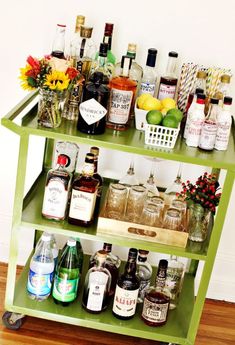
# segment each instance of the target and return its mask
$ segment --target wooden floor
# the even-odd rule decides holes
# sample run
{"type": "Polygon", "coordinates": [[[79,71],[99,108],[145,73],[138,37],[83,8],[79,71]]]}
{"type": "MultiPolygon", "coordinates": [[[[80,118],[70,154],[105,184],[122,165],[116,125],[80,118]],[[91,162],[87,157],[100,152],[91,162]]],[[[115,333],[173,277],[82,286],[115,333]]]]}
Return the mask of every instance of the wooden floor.
{"type": "MultiPolygon", "coordinates": [[[[0,321],[0,345],[68,345],[133,345],[157,345],[156,342],[137,338],[129,337],[83,328],[30,317],[27,317],[21,329],[17,331],[13,331],[6,329],[0,321]]],[[[195,345],[235,345],[235,304],[215,301],[211,300],[207,300],[204,309],[198,334],[195,345]]],[[[7,268],[5,264],[0,264],[0,311],[2,315],[4,309],[3,304],[5,291],[6,273],[7,268]]]]}

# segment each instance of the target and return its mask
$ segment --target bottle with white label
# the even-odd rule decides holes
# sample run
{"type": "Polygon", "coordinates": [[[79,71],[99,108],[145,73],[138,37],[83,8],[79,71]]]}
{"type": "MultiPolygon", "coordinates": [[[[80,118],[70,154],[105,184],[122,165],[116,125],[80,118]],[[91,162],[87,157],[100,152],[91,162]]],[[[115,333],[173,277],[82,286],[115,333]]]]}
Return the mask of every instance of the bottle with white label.
{"type": "Polygon", "coordinates": [[[187,137],[191,114],[193,113],[195,108],[197,99],[197,95],[200,93],[202,94],[204,93],[203,89],[199,88],[197,88],[193,96],[193,99],[191,104],[186,114],[186,120],[185,124],[183,137],[186,139],[187,137]]]}
{"type": "Polygon", "coordinates": [[[66,215],[68,199],[69,194],[70,190],[71,178],[71,174],[67,171],[65,167],[67,163],[67,157],[64,155],[59,155],[57,161],[57,165],[55,169],[50,169],[47,175],[44,196],[42,210],[42,214],[45,218],[52,219],[60,221],[65,219],[66,215]]]}
{"type": "Polygon", "coordinates": [[[157,73],[155,67],[157,54],[157,50],[155,48],[151,48],[149,49],[148,50],[148,54],[147,58],[146,65],[144,68],[143,75],[141,82],[139,93],[139,95],[148,93],[154,96],[156,87],[157,77],[157,73]]]}
{"type": "Polygon", "coordinates": [[[50,242],[52,237],[47,233],[43,233],[41,237],[40,242],[36,247],[35,252],[30,262],[30,268],[28,276],[27,289],[28,294],[30,298],[38,301],[42,301],[48,298],[51,292],[54,270],[54,262],[53,255],[50,242]]]}
{"type": "Polygon", "coordinates": [[[128,77],[129,75],[132,62],[132,58],[128,56],[122,56],[121,67],[121,75],[116,77],[112,78],[109,84],[111,90],[110,95],[108,114],[106,126],[115,130],[127,130],[129,127],[131,115],[134,105],[134,100],[137,87],[137,82],[128,77]]]}
{"type": "Polygon", "coordinates": [[[160,79],[160,80],[157,99],[161,100],[165,98],[170,98],[174,99],[176,94],[177,83],[178,79],[176,73],[176,64],[178,56],[178,52],[170,51],[168,55],[168,62],[166,72],[160,79]]]}
{"type": "Polygon", "coordinates": [[[128,260],[126,264],[124,273],[120,277],[117,282],[114,299],[112,312],[114,316],[120,319],[124,320],[128,320],[132,318],[135,314],[140,284],[139,278],[136,275],[136,269],[137,249],[133,248],[130,248],[128,256],[128,260]]]}
{"type": "Polygon", "coordinates": [[[217,130],[215,144],[214,148],[217,150],[225,151],[227,149],[229,138],[232,121],[231,112],[232,98],[230,97],[224,97],[224,102],[222,110],[219,111],[217,119],[217,130]]]}
{"type": "Polygon", "coordinates": [[[100,182],[93,177],[94,173],[94,154],[90,153],[86,153],[85,163],[82,170],[82,174],[75,179],[72,185],[72,189],[69,212],[68,222],[75,225],[83,226],[87,226],[91,225],[94,219],[94,212],[96,201],[99,183],[100,182]]]}
{"type": "Polygon", "coordinates": [[[93,81],[87,83],[85,87],[83,92],[82,101],[79,106],[79,115],[77,125],[77,129],[82,132],[88,134],[103,134],[105,130],[106,126],[106,117],[110,92],[108,87],[105,85],[103,85],[103,81],[104,75],[102,72],[95,72],[93,75],[93,81]]]}
{"type": "Polygon", "coordinates": [[[199,146],[201,149],[208,150],[213,150],[215,144],[217,129],[217,119],[219,108],[218,103],[219,105],[219,100],[211,97],[210,101],[209,110],[204,122],[203,122],[201,134],[199,142],[199,146]]]}
{"type": "Polygon", "coordinates": [[[197,100],[195,108],[190,117],[190,119],[187,137],[186,142],[187,146],[198,147],[202,128],[205,118],[204,112],[205,104],[205,95],[203,94],[198,94],[197,96],[197,100]]]}
{"type": "Polygon", "coordinates": [[[94,313],[99,313],[106,309],[108,305],[109,299],[109,295],[111,280],[111,275],[109,271],[105,266],[107,255],[106,251],[101,250],[97,252],[95,266],[91,267],[86,274],[84,290],[83,294],[82,303],[83,307],[89,312],[94,313]]]}

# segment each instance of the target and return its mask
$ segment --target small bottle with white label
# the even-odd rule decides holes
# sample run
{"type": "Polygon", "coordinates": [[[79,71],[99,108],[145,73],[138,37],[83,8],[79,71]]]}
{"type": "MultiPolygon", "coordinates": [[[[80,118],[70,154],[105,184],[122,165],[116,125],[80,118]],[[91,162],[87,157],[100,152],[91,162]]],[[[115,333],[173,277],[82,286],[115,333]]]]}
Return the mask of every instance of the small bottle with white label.
{"type": "Polygon", "coordinates": [[[190,105],[186,114],[186,120],[185,124],[183,137],[186,139],[187,137],[191,114],[193,113],[195,108],[197,99],[197,95],[200,93],[203,94],[204,92],[204,90],[200,88],[197,88],[193,96],[193,99],[191,105],[190,105]]]}
{"type": "Polygon", "coordinates": [[[189,123],[187,136],[186,141],[186,145],[194,147],[198,147],[201,134],[202,126],[204,122],[205,118],[204,110],[205,106],[205,95],[203,94],[198,94],[197,96],[197,100],[195,108],[190,116],[190,120],[189,123]]]}
{"type": "Polygon", "coordinates": [[[76,179],[73,181],[72,188],[70,204],[68,222],[75,225],[83,226],[87,226],[91,225],[94,219],[94,212],[96,201],[99,183],[100,182],[93,177],[94,173],[94,154],[90,153],[86,153],[85,163],[82,170],[82,174],[76,179]]]}
{"type": "Polygon", "coordinates": [[[154,96],[156,87],[157,77],[157,73],[155,67],[157,54],[157,50],[155,48],[151,48],[149,49],[148,50],[148,54],[147,58],[146,65],[144,68],[143,75],[141,82],[139,93],[139,95],[148,93],[154,96]]]}
{"type": "Polygon", "coordinates": [[[111,90],[110,95],[109,107],[107,121],[106,126],[115,130],[128,130],[129,126],[131,115],[132,110],[134,106],[134,100],[137,87],[137,82],[129,78],[129,75],[132,62],[132,58],[128,56],[122,56],[121,67],[121,75],[116,77],[112,78],[109,84],[111,90]]]}
{"type": "Polygon", "coordinates": [[[165,98],[170,98],[174,99],[176,94],[177,82],[178,81],[176,73],[176,64],[178,56],[178,52],[170,51],[168,55],[168,62],[166,72],[160,79],[160,81],[157,99],[161,100],[165,98]]]}
{"type": "Polygon", "coordinates": [[[93,81],[87,83],[85,87],[83,92],[82,101],[79,106],[79,114],[77,126],[77,129],[82,132],[88,134],[103,134],[105,130],[106,126],[106,115],[107,111],[110,92],[108,87],[105,85],[103,85],[103,81],[104,75],[102,72],[95,72],[93,75],[93,81]]]}
{"type": "Polygon", "coordinates": [[[85,309],[89,312],[94,313],[99,313],[106,309],[108,305],[109,299],[109,294],[111,282],[111,275],[109,271],[105,266],[105,263],[107,258],[107,254],[105,250],[101,250],[97,252],[95,266],[91,267],[86,274],[84,291],[83,293],[82,304],[85,309]]]}
{"type": "Polygon", "coordinates": [[[65,167],[67,163],[67,157],[64,155],[59,155],[57,161],[57,165],[55,169],[50,169],[47,175],[44,196],[42,210],[42,214],[45,218],[52,219],[60,221],[65,219],[66,215],[68,199],[70,190],[71,178],[71,174],[67,171],[65,167]]]}
{"type": "Polygon", "coordinates": [[[136,271],[137,267],[136,263],[137,255],[137,249],[133,248],[130,248],[128,256],[128,260],[126,264],[124,273],[120,277],[117,282],[114,299],[112,312],[114,316],[120,319],[124,320],[128,320],[132,318],[135,314],[137,303],[140,284],[139,278],[136,275],[136,271]]]}
{"type": "Polygon", "coordinates": [[[217,119],[217,131],[215,143],[214,149],[224,151],[227,150],[227,149],[229,138],[232,121],[231,112],[232,98],[230,97],[224,97],[224,102],[222,110],[219,111],[217,119]]]}
{"type": "Polygon", "coordinates": [[[203,122],[200,139],[199,142],[199,148],[203,149],[204,150],[213,150],[215,144],[217,129],[217,119],[219,108],[218,103],[219,105],[219,100],[211,97],[210,101],[209,110],[204,122],[203,122]]]}

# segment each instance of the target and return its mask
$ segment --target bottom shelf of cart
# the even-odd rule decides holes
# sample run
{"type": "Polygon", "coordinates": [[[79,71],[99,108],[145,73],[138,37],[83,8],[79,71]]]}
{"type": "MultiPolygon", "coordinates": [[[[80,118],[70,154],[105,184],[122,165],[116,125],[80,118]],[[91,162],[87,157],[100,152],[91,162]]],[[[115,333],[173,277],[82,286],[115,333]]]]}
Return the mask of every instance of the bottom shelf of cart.
{"type": "Polygon", "coordinates": [[[8,310],[30,316],[86,327],[116,333],[148,339],[170,342],[174,342],[178,344],[185,344],[194,304],[194,280],[193,276],[186,274],[178,308],[169,312],[168,320],[166,325],[157,328],[146,326],[140,318],[142,306],[138,306],[136,315],[133,319],[126,321],[122,321],[115,318],[112,314],[112,300],[109,308],[105,311],[99,314],[90,314],[81,307],[82,285],[79,291],[79,296],[77,300],[69,306],[65,307],[55,304],[52,297],[42,302],[33,301],[27,296],[26,287],[28,271],[28,264],[24,269],[16,284],[14,298],[14,302],[12,306],[6,306],[8,310]]]}

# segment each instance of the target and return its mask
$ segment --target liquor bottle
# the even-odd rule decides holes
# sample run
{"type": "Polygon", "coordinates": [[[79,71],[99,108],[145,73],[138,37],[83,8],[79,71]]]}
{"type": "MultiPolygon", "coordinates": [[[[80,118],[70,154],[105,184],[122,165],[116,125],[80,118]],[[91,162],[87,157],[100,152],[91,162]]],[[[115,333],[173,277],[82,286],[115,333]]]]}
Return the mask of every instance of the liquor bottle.
{"type": "Polygon", "coordinates": [[[215,144],[217,129],[217,118],[219,109],[218,105],[219,101],[220,100],[213,98],[210,99],[210,104],[209,108],[208,113],[203,123],[199,142],[199,148],[206,150],[213,150],[215,144]]]}
{"type": "Polygon", "coordinates": [[[103,73],[99,72],[95,72],[94,75],[93,82],[88,82],[85,87],[83,92],[82,101],[79,106],[79,116],[77,124],[77,129],[82,132],[88,134],[103,134],[105,130],[106,126],[106,117],[110,92],[108,87],[105,85],[103,85],[103,73]]]}
{"type": "Polygon", "coordinates": [[[131,111],[134,105],[134,100],[137,86],[137,82],[129,78],[129,72],[131,67],[132,59],[123,55],[121,65],[122,71],[120,76],[112,78],[109,84],[111,90],[110,97],[110,103],[106,125],[109,128],[116,130],[124,130],[128,129],[130,120],[131,111]]]}
{"type": "Polygon", "coordinates": [[[86,274],[85,283],[83,294],[82,303],[83,307],[89,312],[94,313],[99,313],[106,309],[108,305],[109,297],[109,293],[111,281],[111,275],[109,271],[105,266],[105,262],[107,257],[107,253],[101,249],[97,253],[95,266],[91,267],[86,274]]]}
{"type": "Polygon", "coordinates": [[[192,89],[190,93],[189,94],[185,111],[185,113],[187,113],[190,106],[193,100],[196,90],[197,89],[202,89],[203,91],[202,93],[206,94],[206,80],[207,74],[205,71],[201,70],[199,71],[198,71],[196,76],[196,80],[192,89]]]}
{"type": "Polygon", "coordinates": [[[65,166],[65,169],[69,172],[73,174],[75,172],[77,161],[79,150],[79,146],[75,143],[64,141],[59,141],[61,140],[57,141],[56,142],[54,147],[53,158],[53,168],[55,168],[57,163],[58,157],[61,154],[67,157],[67,162],[65,166]]]}
{"type": "Polygon", "coordinates": [[[106,43],[101,43],[100,46],[99,50],[99,54],[96,60],[93,60],[91,67],[91,74],[88,80],[94,82],[94,72],[102,72],[103,74],[103,81],[102,83],[106,85],[109,84],[109,80],[111,79],[113,71],[113,67],[115,66],[109,62],[108,61],[107,56],[108,48],[108,44],[106,43]]]}
{"type": "Polygon", "coordinates": [[[83,26],[85,22],[85,16],[81,15],[78,15],[76,18],[76,22],[74,35],[70,43],[70,58],[73,66],[76,67],[77,53],[80,42],[80,36],[81,26],[83,26]]]}
{"type": "Polygon", "coordinates": [[[161,326],[165,324],[167,320],[168,313],[170,302],[170,298],[168,290],[165,288],[165,284],[168,264],[167,260],[160,260],[157,273],[156,282],[156,287],[149,290],[145,295],[143,306],[142,314],[142,318],[145,323],[150,326],[161,326]]]}
{"type": "MultiPolygon", "coordinates": [[[[137,88],[136,97],[139,91],[141,80],[143,76],[143,68],[135,61],[136,55],[136,51],[137,45],[133,43],[129,43],[128,45],[126,57],[127,56],[131,58],[132,58],[132,62],[129,75],[131,79],[137,82],[137,88]]],[[[121,62],[119,62],[115,65],[114,76],[119,76],[121,73],[121,62]]]]}
{"type": "Polygon", "coordinates": [[[219,100],[219,105],[222,106],[223,104],[223,100],[225,96],[231,96],[230,83],[230,79],[231,79],[230,75],[225,74],[221,76],[220,83],[218,87],[218,89],[215,93],[213,97],[219,100]]]}
{"type": "Polygon", "coordinates": [[[77,295],[78,286],[81,272],[80,273],[78,255],[76,245],[76,239],[70,238],[67,243],[61,255],[56,271],[52,293],[53,299],[56,304],[60,304],[64,306],[67,306],[76,299],[77,295]]]}
{"type": "Polygon", "coordinates": [[[144,93],[148,93],[154,96],[155,92],[157,79],[157,75],[155,67],[157,54],[157,50],[154,48],[149,48],[148,51],[147,59],[145,68],[144,69],[140,87],[139,94],[140,95],[144,93]]]}
{"type": "Polygon", "coordinates": [[[70,188],[71,180],[71,174],[67,171],[65,167],[67,163],[67,157],[63,155],[59,155],[57,161],[57,165],[55,169],[50,169],[47,175],[44,196],[42,210],[42,214],[45,218],[52,219],[60,221],[65,219],[67,209],[67,205],[70,188]]]}
{"type": "Polygon", "coordinates": [[[168,55],[168,60],[166,72],[160,79],[160,80],[157,99],[171,98],[174,99],[176,94],[177,83],[178,79],[176,73],[176,65],[178,56],[178,52],[171,51],[168,55]]]}
{"type": "Polygon", "coordinates": [[[152,268],[148,261],[147,262],[147,258],[149,251],[143,250],[139,250],[138,253],[137,266],[137,270],[136,274],[139,279],[140,283],[140,285],[138,297],[138,303],[143,303],[144,297],[146,292],[149,288],[152,275],[152,268]]]}
{"type": "Polygon", "coordinates": [[[178,260],[177,256],[173,255],[171,255],[168,264],[167,272],[166,277],[166,290],[167,288],[170,294],[170,309],[175,309],[177,306],[179,298],[180,293],[182,288],[185,270],[184,264],[178,260]]]}
{"type": "Polygon", "coordinates": [[[196,104],[195,109],[191,115],[190,114],[190,119],[189,123],[188,132],[186,140],[186,145],[194,147],[198,147],[199,142],[201,133],[202,126],[204,122],[205,118],[204,112],[205,104],[205,95],[203,94],[198,94],[197,96],[197,100],[196,104]]]}
{"type": "Polygon", "coordinates": [[[113,53],[111,49],[112,49],[112,40],[113,30],[114,24],[110,23],[105,23],[105,26],[103,39],[103,43],[107,43],[108,45],[107,59],[109,63],[114,66],[116,62],[116,58],[113,53]]]}
{"type": "Polygon", "coordinates": [[[54,271],[54,262],[53,255],[50,242],[52,237],[47,233],[43,233],[41,237],[40,243],[36,246],[34,255],[31,259],[30,264],[30,268],[28,276],[27,289],[28,294],[30,298],[38,301],[42,301],[48,298],[51,292],[52,283],[53,279],[54,271]]]}
{"type": "MultiPolygon", "coordinates": [[[[119,274],[119,269],[121,262],[120,258],[112,253],[112,244],[106,243],[104,243],[103,246],[103,252],[104,250],[107,254],[106,260],[104,265],[109,271],[111,275],[111,284],[109,294],[111,296],[114,294],[119,274]]],[[[97,258],[97,252],[96,253],[90,257],[90,260],[89,267],[93,267],[95,265],[97,258]]]]}
{"type": "Polygon", "coordinates": [[[65,35],[66,25],[61,24],[57,24],[55,37],[53,43],[51,55],[60,59],[65,59],[64,51],[65,49],[65,35]]]}
{"type": "Polygon", "coordinates": [[[90,154],[91,152],[94,156],[94,173],[93,177],[100,182],[99,183],[97,194],[95,209],[95,215],[98,216],[100,205],[101,198],[102,192],[103,183],[103,179],[99,173],[98,172],[98,164],[99,148],[94,146],[90,148],[90,154]]]}
{"type": "Polygon", "coordinates": [[[232,99],[233,98],[225,96],[227,97],[224,97],[223,108],[219,111],[217,119],[217,130],[215,144],[214,148],[222,151],[227,150],[230,132],[232,122],[231,111],[232,99]]]}
{"type": "Polygon", "coordinates": [[[128,260],[126,264],[124,273],[120,277],[117,282],[112,310],[115,317],[124,320],[128,320],[132,318],[135,314],[137,303],[138,295],[140,284],[138,277],[136,275],[136,269],[137,249],[133,248],[129,248],[128,260]]]}
{"type": "Polygon", "coordinates": [[[194,93],[192,102],[186,114],[186,120],[185,124],[183,137],[186,139],[187,137],[189,124],[190,122],[190,117],[191,115],[194,111],[196,105],[197,97],[197,96],[199,93],[202,94],[204,93],[203,89],[199,88],[197,88],[194,93]]]}
{"type": "Polygon", "coordinates": [[[72,185],[72,191],[69,211],[68,222],[75,225],[84,226],[88,226],[92,224],[94,217],[94,211],[97,194],[98,187],[99,183],[93,176],[94,172],[94,155],[90,153],[86,153],[85,163],[83,167],[81,176],[75,179],[72,185]]]}

